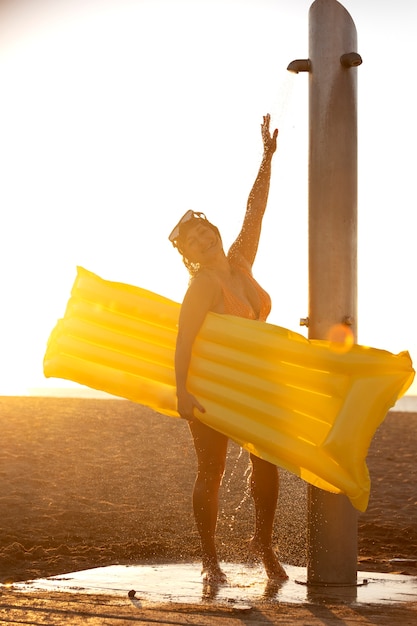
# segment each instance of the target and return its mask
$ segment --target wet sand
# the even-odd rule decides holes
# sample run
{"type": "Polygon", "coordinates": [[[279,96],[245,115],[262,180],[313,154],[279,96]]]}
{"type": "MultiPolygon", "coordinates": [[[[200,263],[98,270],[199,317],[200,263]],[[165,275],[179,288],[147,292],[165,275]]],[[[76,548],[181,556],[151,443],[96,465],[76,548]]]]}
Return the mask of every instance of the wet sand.
{"type": "MultiPolygon", "coordinates": [[[[0,401],[1,444],[0,449],[0,583],[50,576],[102,565],[154,562],[199,560],[199,544],[191,509],[191,493],[195,469],[195,458],[186,422],[162,416],[129,401],[107,400],[2,397],[0,401]]],[[[375,436],[367,458],[373,486],[368,510],[359,516],[359,570],[417,575],[417,470],[415,459],[417,444],[417,414],[390,412],[375,436]]],[[[247,486],[248,456],[231,442],[226,472],[222,487],[218,533],[219,554],[222,560],[243,562],[248,558],[246,546],[253,528],[253,509],[247,486]]],[[[280,497],[274,539],[283,563],[305,566],[306,561],[306,485],[300,480],[282,470],[280,497]]]]}

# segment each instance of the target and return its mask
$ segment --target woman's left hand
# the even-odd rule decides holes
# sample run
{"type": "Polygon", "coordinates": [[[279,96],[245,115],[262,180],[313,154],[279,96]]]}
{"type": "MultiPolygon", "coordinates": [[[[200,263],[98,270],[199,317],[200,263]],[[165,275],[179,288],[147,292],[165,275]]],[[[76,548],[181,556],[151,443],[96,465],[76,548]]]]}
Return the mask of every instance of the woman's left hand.
{"type": "Polygon", "coordinates": [[[272,156],[276,150],[277,145],[278,129],[274,130],[272,136],[269,129],[270,123],[270,114],[268,114],[263,117],[263,122],[261,126],[262,137],[264,148],[264,156],[272,156]]]}

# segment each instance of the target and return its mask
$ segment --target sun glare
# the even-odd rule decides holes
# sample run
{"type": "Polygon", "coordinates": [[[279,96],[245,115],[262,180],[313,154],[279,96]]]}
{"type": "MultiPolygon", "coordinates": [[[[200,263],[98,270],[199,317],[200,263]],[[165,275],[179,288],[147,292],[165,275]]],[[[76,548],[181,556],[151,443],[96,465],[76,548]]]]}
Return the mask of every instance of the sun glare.
{"type": "MultiPolygon", "coordinates": [[[[0,125],[0,200],[3,234],[0,256],[3,295],[2,326],[0,330],[2,389],[15,392],[40,386],[46,341],[58,318],[63,316],[77,266],[81,266],[108,280],[131,283],[180,302],[187,287],[188,275],[166,237],[186,209],[202,211],[220,228],[226,249],[237,235],[262,152],[259,129],[262,115],[269,112],[280,131],[266,216],[254,273],[273,298],[271,322],[300,332],[298,321],[307,314],[308,284],[308,80],[285,71],[290,60],[306,55],[309,0],[293,3],[283,0],[214,1],[130,0],[15,0],[0,2],[0,82],[2,86],[0,125]]],[[[386,253],[382,233],[384,213],[377,182],[369,178],[368,162],[378,170],[373,140],[370,159],[364,150],[360,172],[365,190],[360,201],[363,257],[360,264],[362,296],[359,301],[360,342],[390,350],[415,348],[414,329],[405,330],[403,311],[413,309],[401,268],[416,266],[408,260],[413,229],[401,231],[401,256],[386,253]],[[370,309],[390,299],[390,328],[370,309]],[[371,259],[377,259],[380,277],[386,264],[388,280],[377,284],[371,259]],[[377,211],[379,235],[374,237],[373,211],[377,211]]],[[[360,91],[361,151],[371,130],[365,93],[379,68],[366,57],[360,76],[364,76],[360,91]]],[[[334,329],[333,348],[343,352],[351,346],[348,329],[334,329]]],[[[411,205],[411,194],[401,161],[401,197],[411,205]]],[[[375,34],[363,31],[364,43],[375,34]]],[[[388,238],[393,228],[391,216],[389,222],[388,238]]],[[[350,0],[359,16],[363,12],[350,0]]],[[[375,123],[378,141],[381,126],[375,123]]],[[[370,42],[365,54],[372,55],[370,42]]]]}
{"type": "Polygon", "coordinates": [[[331,327],[327,334],[327,339],[330,343],[330,349],[335,352],[343,354],[348,352],[354,344],[354,335],[352,329],[348,325],[340,323],[341,324],[336,324],[331,327]]]}

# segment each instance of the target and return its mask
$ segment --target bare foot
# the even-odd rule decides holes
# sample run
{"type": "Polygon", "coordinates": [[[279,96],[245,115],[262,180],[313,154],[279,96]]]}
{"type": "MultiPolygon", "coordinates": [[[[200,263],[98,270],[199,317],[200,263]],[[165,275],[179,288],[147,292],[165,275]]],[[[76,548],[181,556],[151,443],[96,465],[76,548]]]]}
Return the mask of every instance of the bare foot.
{"type": "Polygon", "coordinates": [[[204,583],[209,584],[218,585],[227,582],[227,578],[225,574],[218,564],[209,564],[211,565],[204,566],[202,572],[203,579],[204,583]]]}
{"type": "Polygon", "coordinates": [[[288,579],[288,576],[278,559],[272,547],[273,546],[262,546],[254,537],[250,543],[249,547],[251,555],[257,555],[262,561],[269,580],[280,581],[284,581],[288,579]]]}
{"type": "Polygon", "coordinates": [[[270,580],[279,581],[283,581],[288,579],[288,576],[285,571],[272,548],[271,547],[264,550],[261,556],[267,575],[270,580]]]}

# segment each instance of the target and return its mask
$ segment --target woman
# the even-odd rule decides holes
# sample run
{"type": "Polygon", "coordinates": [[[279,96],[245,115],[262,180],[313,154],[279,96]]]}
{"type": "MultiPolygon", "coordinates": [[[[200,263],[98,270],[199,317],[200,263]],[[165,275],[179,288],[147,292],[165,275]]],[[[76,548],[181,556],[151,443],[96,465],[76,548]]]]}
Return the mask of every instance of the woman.
{"type": "MultiPolygon", "coordinates": [[[[271,309],[270,297],[258,284],[252,276],[252,269],[259,242],[262,219],[266,208],[270,183],[272,157],[276,149],[278,129],[271,134],[269,129],[270,115],[265,115],[261,127],[264,150],[263,157],[257,177],[249,196],[242,229],[226,256],[218,229],[209,222],[202,213],[188,211],[173,230],[169,239],[179,251],[191,276],[190,284],[181,307],[175,361],[178,410],[180,416],[188,420],[196,451],[198,463],[198,470],[193,493],[193,508],[202,548],[203,575],[206,582],[219,583],[227,580],[220,567],[215,546],[215,533],[218,509],[218,493],[225,466],[228,440],[226,436],[210,428],[198,420],[198,412],[204,413],[205,409],[187,389],[187,379],[193,344],[208,312],[224,313],[265,321],[271,309]]],[[[251,454],[252,471],[251,476],[251,492],[254,500],[256,524],[254,536],[251,541],[251,550],[260,556],[269,579],[284,580],[287,576],[272,548],[272,531],[278,495],[278,474],[277,467],[251,454]]]]}

